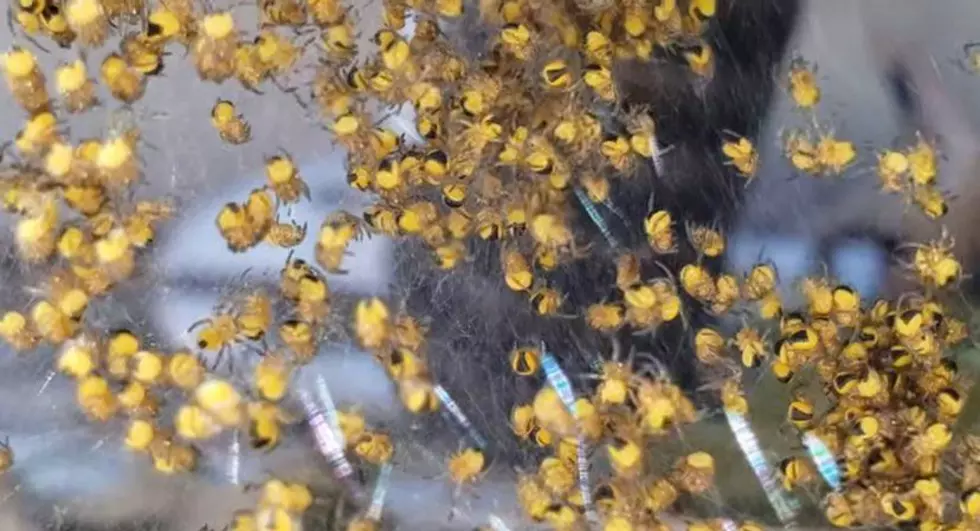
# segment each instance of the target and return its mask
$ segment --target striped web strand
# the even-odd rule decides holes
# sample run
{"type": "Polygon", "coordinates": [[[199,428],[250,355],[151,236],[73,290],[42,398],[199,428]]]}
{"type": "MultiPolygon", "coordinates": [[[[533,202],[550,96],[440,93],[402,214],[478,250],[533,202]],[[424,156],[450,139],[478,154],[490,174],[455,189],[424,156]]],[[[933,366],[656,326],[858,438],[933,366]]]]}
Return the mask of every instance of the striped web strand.
{"type": "MultiPolygon", "coordinates": [[[[542,353],[541,366],[545,373],[548,382],[556,392],[568,411],[573,415],[577,417],[574,394],[570,380],[553,355],[547,351],[546,345],[542,341],[540,351],[542,353]]],[[[590,486],[587,455],[587,443],[583,433],[580,428],[577,443],[577,463],[579,486],[588,520],[592,522],[598,521],[598,516],[594,507],[590,486]]]]}
{"type": "Polygon", "coordinates": [[[434,385],[434,392],[439,399],[445,406],[457,424],[461,426],[464,431],[467,435],[481,450],[487,448],[487,440],[478,432],[459,406],[442,385],[434,385]]]}
{"type": "Polygon", "coordinates": [[[574,186],[574,192],[575,196],[586,212],[593,224],[597,227],[604,238],[611,247],[616,248],[620,245],[613,235],[610,228],[601,214],[598,210],[595,203],[590,199],[580,186],[574,186]]]}
{"type": "Polygon", "coordinates": [[[324,414],[328,422],[333,429],[341,447],[346,445],[343,432],[340,426],[339,419],[336,406],[332,398],[332,395],[323,376],[318,374],[315,380],[315,387],[318,399],[323,405],[324,414]]]}
{"type": "Polygon", "coordinates": [[[232,433],[228,457],[229,458],[227,474],[228,481],[233,485],[239,485],[241,481],[241,458],[240,431],[236,428],[232,433]]]}
{"type": "Polygon", "coordinates": [[[300,390],[299,396],[319,450],[321,454],[325,457],[333,470],[336,477],[353,488],[353,492],[357,493],[358,489],[354,480],[354,469],[344,453],[344,449],[326,418],[325,412],[318,408],[311,395],[305,390],[300,390]]]}
{"type": "Polygon", "coordinates": [[[842,481],[840,469],[834,456],[824,442],[818,437],[812,433],[807,432],[803,438],[803,442],[811,458],[817,467],[820,474],[831,488],[836,491],[840,489],[842,485],[842,481]]]}
{"type": "Polygon", "coordinates": [[[761,484],[769,502],[781,523],[786,527],[792,526],[799,508],[795,500],[787,496],[778,483],[775,472],[761,450],[757,436],[753,431],[748,421],[743,415],[725,410],[725,415],[729,425],[741,450],[745,456],[753,472],[761,484]]]}
{"type": "Polygon", "coordinates": [[[382,514],[385,500],[390,483],[390,478],[393,467],[390,461],[382,464],[372,496],[371,503],[366,514],[367,518],[376,521],[380,521],[382,514]]]}

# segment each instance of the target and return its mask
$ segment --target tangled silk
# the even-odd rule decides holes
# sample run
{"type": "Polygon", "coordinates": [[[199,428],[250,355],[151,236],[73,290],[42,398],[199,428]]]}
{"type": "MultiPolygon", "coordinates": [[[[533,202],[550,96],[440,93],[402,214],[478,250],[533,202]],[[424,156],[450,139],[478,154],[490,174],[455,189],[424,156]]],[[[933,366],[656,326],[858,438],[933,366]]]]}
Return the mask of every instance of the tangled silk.
{"type": "MultiPolygon", "coordinates": [[[[722,460],[683,435],[690,427],[714,422],[719,408],[772,507],[755,513],[789,526],[801,521],[805,504],[819,506],[818,520],[842,527],[918,524],[922,529],[980,529],[980,438],[953,432],[971,385],[953,358],[969,340],[968,319],[954,302],[964,271],[950,234],[900,249],[909,288],[895,298],[874,300],[824,274],[801,280],[802,310],[784,307],[778,266],[759,259],[743,273],[727,271],[723,262],[743,193],[762,178],[755,140],[777,83],[772,74],[795,25],[797,2],[633,0],[524,1],[384,0],[379,20],[360,20],[359,7],[336,0],[263,0],[255,5],[198,5],[188,0],[40,0],[11,6],[15,43],[0,61],[10,100],[26,115],[0,167],[3,205],[11,220],[16,268],[28,294],[6,293],[0,333],[10,350],[51,357],[51,379],[72,383],[77,410],[156,474],[192,482],[220,460],[226,481],[252,491],[242,476],[245,455],[262,462],[300,442],[323,457],[318,479],[263,477],[257,498],[224,519],[234,531],[312,528],[338,486],[357,508],[330,525],[363,531],[399,524],[400,515],[384,511],[392,475],[413,465],[412,452],[445,451],[442,480],[450,484],[460,513],[494,468],[513,488],[497,494],[517,502],[518,514],[489,514],[482,524],[497,530],[543,523],[557,529],[665,529],[682,521],[691,529],[760,529],[725,501],[716,481],[722,460]],[[307,114],[310,128],[345,151],[347,184],[371,202],[361,212],[323,212],[315,229],[292,218],[317,190],[296,152],[264,146],[263,177],[210,215],[231,257],[273,247],[287,256],[277,275],[246,270],[190,328],[187,344],[141,330],[140,322],[107,316],[128,315],[127,295],[153,279],[153,243],[183,212],[179,200],[149,193],[170,177],[142,159],[155,149],[143,136],[147,95],[182,61],[200,78],[186,92],[217,87],[222,94],[210,105],[210,124],[228,153],[250,149],[265,124],[248,117],[244,100],[281,96],[307,114]],[[388,375],[362,387],[390,386],[413,419],[411,430],[375,422],[354,403],[338,408],[326,383],[309,368],[353,342],[388,375]],[[349,273],[352,245],[372,236],[394,241],[394,286],[386,297],[360,297],[332,288],[332,279],[349,273]],[[763,378],[790,386],[782,437],[793,453],[774,463],[753,430],[748,384],[763,378]],[[79,136],[85,119],[108,109],[123,108],[131,119],[96,137],[79,136]],[[365,22],[381,24],[368,43],[360,36],[365,22]],[[315,448],[298,433],[310,430],[315,448]]],[[[861,166],[860,148],[818,118],[822,90],[813,63],[794,59],[780,82],[807,123],[783,134],[782,150],[799,179],[834,179],[861,166]]],[[[908,145],[882,150],[871,168],[883,189],[935,221],[952,210],[939,179],[938,140],[925,131],[908,145]]],[[[0,472],[17,475],[17,443],[0,446],[0,472]]]]}

